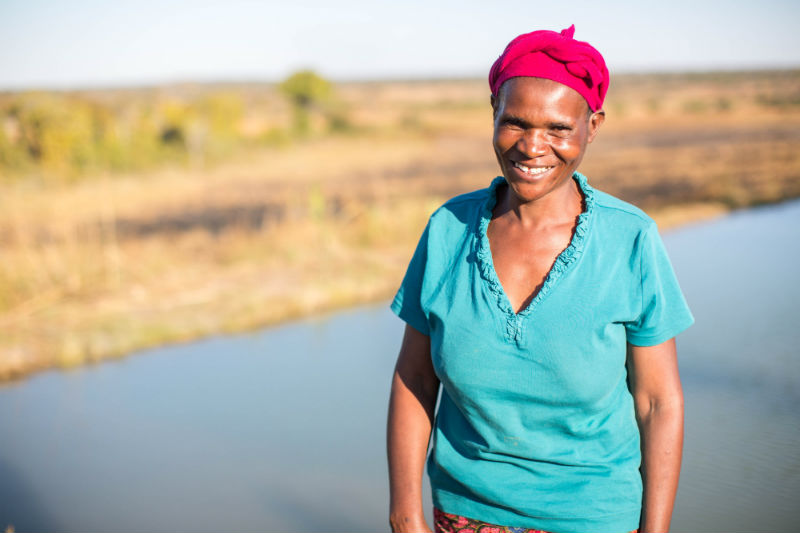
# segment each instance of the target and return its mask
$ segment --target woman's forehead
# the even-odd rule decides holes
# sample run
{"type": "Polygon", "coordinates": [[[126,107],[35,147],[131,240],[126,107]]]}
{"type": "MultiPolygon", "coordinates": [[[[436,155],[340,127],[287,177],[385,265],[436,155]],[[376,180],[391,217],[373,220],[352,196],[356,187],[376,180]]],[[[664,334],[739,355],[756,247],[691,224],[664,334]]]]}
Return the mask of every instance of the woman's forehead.
{"type": "Polygon", "coordinates": [[[591,113],[587,102],[577,91],[563,84],[549,79],[530,77],[516,77],[508,80],[501,87],[498,95],[497,110],[506,111],[513,109],[515,113],[524,113],[548,110],[557,111],[561,114],[573,115],[582,118],[591,113]]]}

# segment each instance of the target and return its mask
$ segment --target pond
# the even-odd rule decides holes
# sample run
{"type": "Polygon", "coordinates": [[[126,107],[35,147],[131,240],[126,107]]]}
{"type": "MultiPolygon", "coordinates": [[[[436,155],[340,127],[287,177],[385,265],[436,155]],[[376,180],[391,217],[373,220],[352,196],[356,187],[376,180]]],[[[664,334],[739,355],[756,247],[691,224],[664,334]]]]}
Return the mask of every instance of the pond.
{"type": "MultiPolygon", "coordinates": [[[[388,486],[385,462],[384,433],[389,384],[403,326],[384,303],[241,335],[222,337],[141,352],[119,361],[71,371],[42,373],[22,382],[0,387],[0,528],[12,523],[17,530],[139,532],[162,531],[386,531],[388,486]]],[[[800,517],[796,497],[800,492],[800,327],[800,285],[795,280],[800,262],[800,202],[788,202],[681,228],[664,238],[697,323],[677,340],[686,399],[686,438],[683,470],[672,531],[793,531],[800,517]]]]}

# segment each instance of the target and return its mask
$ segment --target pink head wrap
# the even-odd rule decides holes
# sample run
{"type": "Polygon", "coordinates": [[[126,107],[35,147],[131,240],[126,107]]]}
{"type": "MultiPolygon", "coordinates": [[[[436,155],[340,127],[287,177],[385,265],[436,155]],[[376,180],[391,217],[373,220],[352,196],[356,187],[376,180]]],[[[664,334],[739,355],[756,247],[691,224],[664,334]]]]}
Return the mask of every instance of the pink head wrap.
{"type": "Polygon", "coordinates": [[[547,30],[536,31],[518,36],[508,44],[501,56],[497,59],[490,70],[489,79],[492,94],[496,96],[503,82],[510,78],[523,76],[545,78],[561,83],[575,90],[584,97],[593,112],[601,109],[609,85],[609,74],[602,55],[588,43],[574,39],[574,24],[558,33],[547,30]]]}

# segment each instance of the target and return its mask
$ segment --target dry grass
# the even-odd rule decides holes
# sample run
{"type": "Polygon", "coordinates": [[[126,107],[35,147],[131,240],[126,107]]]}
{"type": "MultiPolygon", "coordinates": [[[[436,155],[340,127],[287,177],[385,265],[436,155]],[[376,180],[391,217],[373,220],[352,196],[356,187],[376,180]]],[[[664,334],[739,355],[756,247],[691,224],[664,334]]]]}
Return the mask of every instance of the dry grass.
{"type": "MultiPolygon", "coordinates": [[[[486,185],[497,172],[490,144],[491,128],[487,92],[482,81],[350,84],[339,88],[356,128],[350,135],[318,137],[293,145],[254,150],[212,168],[165,168],[142,175],[101,176],[73,184],[47,188],[22,182],[0,188],[0,379],[16,378],[42,368],[73,366],[123,355],[141,347],[195,338],[210,333],[243,330],[331,308],[387,298],[396,288],[428,214],[447,197],[486,185]]],[[[720,214],[729,209],[800,196],[800,75],[796,73],[753,73],[716,76],[622,77],[613,85],[607,103],[608,119],[581,168],[595,186],[644,207],[665,227],[720,214]]]]}

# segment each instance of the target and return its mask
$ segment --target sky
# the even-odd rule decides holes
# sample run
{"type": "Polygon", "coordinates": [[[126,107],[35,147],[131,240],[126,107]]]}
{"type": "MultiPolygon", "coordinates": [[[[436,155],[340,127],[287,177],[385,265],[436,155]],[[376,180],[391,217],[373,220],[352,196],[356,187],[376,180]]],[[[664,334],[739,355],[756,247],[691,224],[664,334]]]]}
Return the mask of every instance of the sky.
{"type": "Polygon", "coordinates": [[[485,76],[492,62],[514,36],[538,29],[560,30],[574,23],[576,39],[588,41],[602,52],[612,72],[696,70],[800,67],[800,3],[796,0],[725,1],[677,0],[657,2],[620,0],[594,1],[521,1],[351,0],[219,1],[197,0],[0,0],[0,89],[71,88],[144,85],[186,81],[277,81],[299,69],[310,68],[334,80],[354,80],[485,76]]]}

